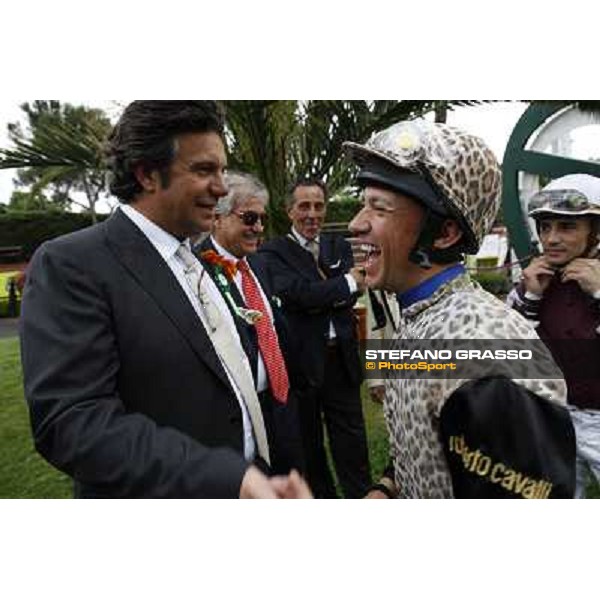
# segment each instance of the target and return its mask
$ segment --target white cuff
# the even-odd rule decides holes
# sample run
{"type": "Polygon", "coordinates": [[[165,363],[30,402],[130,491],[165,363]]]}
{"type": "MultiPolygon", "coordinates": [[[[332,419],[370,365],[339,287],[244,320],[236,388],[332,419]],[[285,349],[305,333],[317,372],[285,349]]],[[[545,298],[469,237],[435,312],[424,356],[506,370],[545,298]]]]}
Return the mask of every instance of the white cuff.
{"type": "Polygon", "coordinates": [[[539,295],[529,291],[525,291],[524,297],[528,300],[538,301],[542,299],[542,295],[539,295]]]}
{"type": "Polygon", "coordinates": [[[345,274],[345,277],[347,281],[350,292],[352,294],[356,293],[358,289],[357,283],[353,276],[349,274],[345,274]]]}
{"type": "Polygon", "coordinates": [[[592,295],[593,298],[597,300],[600,300],[600,289],[598,290],[596,290],[592,295]]]}

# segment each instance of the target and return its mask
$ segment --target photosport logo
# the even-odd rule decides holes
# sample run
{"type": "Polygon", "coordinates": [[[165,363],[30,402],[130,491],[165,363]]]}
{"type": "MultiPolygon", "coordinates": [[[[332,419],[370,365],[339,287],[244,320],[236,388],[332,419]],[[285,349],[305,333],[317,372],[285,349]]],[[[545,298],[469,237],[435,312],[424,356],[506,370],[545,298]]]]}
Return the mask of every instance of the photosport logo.
{"type": "MultiPolygon", "coordinates": [[[[460,379],[479,378],[489,375],[503,375],[512,379],[559,379],[563,377],[561,370],[543,342],[538,339],[480,340],[368,340],[361,346],[365,375],[368,379],[402,378],[445,378],[460,379]]],[[[599,377],[600,373],[582,373],[581,377],[592,378],[599,377]]],[[[573,344],[564,351],[572,353],[575,347],[573,344]]],[[[582,351],[581,340],[577,340],[578,352],[582,351]]]]}

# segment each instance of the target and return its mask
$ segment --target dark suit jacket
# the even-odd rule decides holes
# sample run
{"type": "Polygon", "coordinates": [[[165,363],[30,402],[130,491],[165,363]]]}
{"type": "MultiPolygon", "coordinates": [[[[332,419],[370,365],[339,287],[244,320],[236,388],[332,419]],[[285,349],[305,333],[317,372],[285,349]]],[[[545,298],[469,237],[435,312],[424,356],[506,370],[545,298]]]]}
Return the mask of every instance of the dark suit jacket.
{"type": "MultiPolygon", "coordinates": [[[[282,405],[274,400],[268,389],[259,396],[271,451],[271,465],[274,473],[286,473],[292,468],[303,469],[303,462],[300,437],[297,420],[297,407],[293,389],[298,383],[298,363],[295,359],[294,341],[281,308],[271,301],[273,296],[270,278],[263,262],[254,255],[248,255],[246,259],[269,301],[273,315],[273,321],[288,373],[290,384],[290,392],[287,405],[282,405]]],[[[256,384],[258,372],[258,355],[259,351],[256,327],[239,318],[227,303],[237,328],[242,344],[250,362],[255,383],[256,384]]],[[[247,307],[235,283],[231,282],[229,286],[230,293],[238,306],[247,307]]],[[[216,251],[211,239],[207,237],[195,250],[200,258],[202,251],[211,250],[216,251]]],[[[215,266],[201,259],[208,273],[216,280],[215,266]]]]}
{"type": "MultiPolygon", "coordinates": [[[[261,257],[256,255],[248,255],[246,258],[252,270],[269,301],[273,315],[273,322],[288,371],[291,386],[294,386],[297,376],[295,361],[297,351],[294,339],[290,332],[289,325],[282,309],[274,300],[273,284],[265,264],[261,257]]],[[[256,328],[237,317],[228,304],[239,334],[242,344],[250,362],[255,382],[257,377],[258,361],[258,344],[256,328]]],[[[235,283],[231,283],[229,287],[234,300],[239,306],[246,307],[245,303],[235,283]]],[[[205,250],[216,250],[209,236],[194,250],[198,256],[205,250]]],[[[202,261],[209,274],[214,278],[215,274],[214,266],[206,262],[202,261]]]]}
{"type": "Polygon", "coordinates": [[[358,295],[350,293],[345,275],[353,265],[351,246],[342,236],[321,233],[319,265],[326,278],[322,277],[311,254],[287,235],[267,242],[261,246],[258,255],[267,266],[275,294],[281,298],[291,332],[298,344],[296,362],[302,366],[304,385],[319,386],[323,383],[326,348],[329,336],[329,322],[333,321],[349,380],[358,385],[362,379],[362,369],[359,358],[354,317],[352,309],[358,295]]]}
{"type": "Polygon", "coordinates": [[[21,338],[25,387],[36,448],[50,463],[75,478],[77,495],[89,497],[237,497],[247,464],[243,458],[243,428],[240,408],[220,361],[198,317],[174,275],[144,234],[119,211],[104,223],[45,243],[34,255],[24,296],[21,320],[21,338]]]}

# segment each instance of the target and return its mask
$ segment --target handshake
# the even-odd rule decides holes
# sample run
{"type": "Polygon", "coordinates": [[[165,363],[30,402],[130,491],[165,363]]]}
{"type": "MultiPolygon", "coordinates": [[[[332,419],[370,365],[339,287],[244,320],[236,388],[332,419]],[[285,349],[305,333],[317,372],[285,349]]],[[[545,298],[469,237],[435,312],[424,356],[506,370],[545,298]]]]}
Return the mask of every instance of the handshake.
{"type": "Polygon", "coordinates": [[[242,499],[313,499],[311,491],[306,482],[299,474],[296,470],[292,470],[287,476],[276,476],[268,478],[256,467],[250,466],[243,477],[239,497],[242,499]]]}

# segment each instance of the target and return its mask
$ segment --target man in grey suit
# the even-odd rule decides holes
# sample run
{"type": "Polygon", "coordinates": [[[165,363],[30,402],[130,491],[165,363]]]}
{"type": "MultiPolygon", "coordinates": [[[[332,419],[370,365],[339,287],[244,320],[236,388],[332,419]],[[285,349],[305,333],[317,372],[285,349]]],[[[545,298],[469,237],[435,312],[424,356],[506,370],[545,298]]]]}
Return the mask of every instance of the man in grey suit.
{"type": "Polygon", "coordinates": [[[21,337],[25,387],[36,448],[51,464],[73,477],[77,497],[156,497],[265,498],[311,496],[298,474],[271,479],[262,472],[268,472],[269,450],[248,364],[222,298],[191,253],[188,238],[210,229],[217,200],[227,192],[223,178],[226,162],[223,138],[223,119],[217,104],[209,101],[136,101],[127,107],[109,139],[109,156],[112,175],[111,191],[123,204],[108,221],[44,244],[33,257],[23,302],[21,337]]]}

